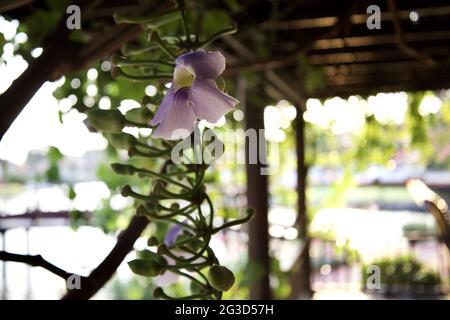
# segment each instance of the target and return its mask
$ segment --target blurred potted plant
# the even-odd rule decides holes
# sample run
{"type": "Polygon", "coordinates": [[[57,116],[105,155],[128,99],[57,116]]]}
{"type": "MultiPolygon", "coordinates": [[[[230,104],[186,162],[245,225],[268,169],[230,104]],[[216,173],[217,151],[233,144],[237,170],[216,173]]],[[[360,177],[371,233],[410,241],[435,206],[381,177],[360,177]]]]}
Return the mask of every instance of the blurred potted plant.
{"type": "Polygon", "coordinates": [[[362,268],[363,280],[362,286],[364,292],[374,295],[381,295],[384,297],[414,297],[414,298],[439,296],[443,294],[441,277],[434,271],[428,270],[426,266],[414,257],[409,255],[392,257],[387,257],[375,260],[368,264],[363,264],[362,268]],[[373,266],[378,267],[379,274],[378,278],[380,282],[378,286],[372,286],[368,285],[372,274],[366,270],[374,270],[373,266]]]}

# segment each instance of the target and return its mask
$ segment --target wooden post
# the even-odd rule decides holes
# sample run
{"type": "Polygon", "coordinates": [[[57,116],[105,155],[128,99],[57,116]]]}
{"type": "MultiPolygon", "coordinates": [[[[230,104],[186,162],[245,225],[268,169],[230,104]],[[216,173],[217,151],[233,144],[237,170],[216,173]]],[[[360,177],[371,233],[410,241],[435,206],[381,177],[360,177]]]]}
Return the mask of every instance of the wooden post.
{"type": "Polygon", "coordinates": [[[297,223],[299,235],[299,239],[302,244],[302,251],[294,264],[292,271],[291,282],[292,288],[290,298],[292,299],[305,298],[310,298],[312,294],[310,279],[311,275],[311,267],[309,251],[310,245],[310,240],[308,236],[308,224],[306,200],[307,168],[305,164],[305,146],[303,110],[301,107],[297,106],[296,131],[296,143],[297,165],[297,187],[298,201],[297,205],[298,209],[297,223]]]}
{"type": "MultiPolygon", "coordinates": [[[[261,169],[265,167],[260,161],[259,155],[256,165],[249,163],[249,151],[254,152],[256,148],[250,148],[249,143],[249,140],[246,141],[246,163],[247,185],[247,197],[248,207],[255,209],[255,216],[249,224],[249,263],[255,264],[256,268],[255,273],[256,277],[253,282],[250,289],[250,299],[271,299],[271,293],[269,281],[270,266],[269,247],[268,220],[268,179],[267,175],[261,175],[261,169]]],[[[264,135],[259,135],[258,130],[264,128],[263,108],[252,105],[246,105],[245,112],[246,126],[247,130],[256,130],[256,134],[258,142],[256,150],[259,152],[259,147],[262,141],[265,145],[264,135]]]]}

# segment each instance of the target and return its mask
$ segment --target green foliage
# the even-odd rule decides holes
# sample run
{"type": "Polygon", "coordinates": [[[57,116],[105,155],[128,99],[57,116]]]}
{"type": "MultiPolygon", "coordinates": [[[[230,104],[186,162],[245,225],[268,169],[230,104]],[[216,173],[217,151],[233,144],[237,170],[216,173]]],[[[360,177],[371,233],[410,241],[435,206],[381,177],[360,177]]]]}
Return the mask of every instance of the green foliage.
{"type": "Polygon", "coordinates": [[[73,230],[75,230],[79,227],[83,225],[87,225],[89,224],[88,217],[87,217],[85,212],[77,210],[72,210],[70,213],[70,225],[73,230]]]}
{"type": "Polygon", "coordinates": [[[60,152],[58,148],[54,147],[50,147],[48,154],[48,158],[51,163],[56,163],[63,158],[63,156],[61,152],[60,152]]]}
{"type": "Polygon", "coordinates": [[[410,101],[405,124],[411,136],[411,146],[423,146],[427,141],[427,134],[425,122],[422,116],[420,115],[419,110],[420,103],[422,102],[424,96],[424,92],[419,92],[415,93],[410,93],[409,96],[410,101]]]}
{"type": "Polygon", "coordinates": [[[41,9],[37,9],[24,21],[23,21],[19,30],[25,32],[32,41],[30,44],[34,46],[42,46],[45,39],[52,34],[56,27],[58,23],[62,13],[59,11],[50,11],[41,9]]]}
{"type": "Polygon", "coordinates": [[[315,93],[316,91],[321,89],[325,86],[326,82],[325,76],[324,69],[320,67],[314,66],[309,62],[309,57],[303,54],[300,54],[297,61],[297,67],[300,71],[304,80],[304,86],[306,93],[311,95],[315,93]]]}
{"type": "Polygon", "coordinates": [[[253,283],[259,279],[264,276],[264,270],[262,266],[256,262],[249,259],[247,262],[243,271],[243,274],[241,280],[239,284],[241,287],[245,287],[250,288],[253,284],[253,283]]]}
{"type": "Polygon", "coordinates": [[[290,272],[286,272],[280,269],[280,261],[274,258],[271,258],[271,281],[275,282],[272,288],[275,299],[288,299],[291,291],[291,283],[290,272]]]}
{"type": "Polygon", "coordinates": [[[395,153],[397,149],[396,148],[395,142],[398,135],[398,127],[389,124],[383,125],[378,122],[372,114],[366,118],[366,122],[363,134],[362,134],[358,143],[358,149],[355,157],[359,163],[357,167],[361,168],[371,163],[378,163],[385,164],[395,153]]]}
{"type": "MultiPolygon", "coordinates": [[[[88,80],[85,70],[66,76],[66,81],[54,94],[59,99],[75,95],[78,101],[71,110],[91,114],[90,124],[102,133],[110,144],[108,148],[108,161],[100,165],[97,172],[99,179],[106,182],[114,197],[123,185],[134,186],[132,191],[147,197],[154,196],[153,187],[161,181],[155,174],[161,166],[164,156],[155,156],[154,151],[167,152],[172,148],[138,133],[137,137],[121,132],[123,127],[131,122],[146,126],[163,95],[164,85],[168,80],[151,79],[137,82],[124,78],[112,78],[110,72],[101,70],[101,61],[89,67],[98,70],[98,79],[88,80]],[[143,106],[129,111],[123,116],[117,109],[124,99],[141,100],[143,106]],[[87,96],[87,86],[94,83],[98,89],[93,105],[86,106],[83,101],[87,96]],[[143,101],[144,89],[150,84],[156,85],[158,92],[156,96],[143,101]],[[98,108],[100,99],[106,96],[111,99],[111,110],[105,111],[98,108]],[[109,164],[114,162],[127,163],[114,172],[109,164]],[[80,88],[73,88],[71,83],[74,78],[81,81],[80,88]],[[105,115],[115,115],[108,119],[105,115]]],[[[306,161],[309,166],[316,164],[344,168],[344,178],[326,191],[320,193],[319,207],[341,205],[349,188],[355,184],[350,174],[372,163],[385,164],[397,151],[402,140],[410,141],[410,150],[418,150],[425,159],[427,155],[438,153],[448,137],[441,137],[433,148],[429,142],[429,128],[435,124],[450,123],[450,109],[448,105],[441,110],[442,114],[425,119],[418,111],[423,94],[413,94],[411,98],[405,125],[397,126],[392,124],[382,125],[372,116],[368,114],[363,132],[351,134],[347,137],[350,143],[344,145],[342,137],[335,136],[329,128],[325,129],[306,124],[306,161]]],[[[20,29],[28,34],[30,41],[17,49],[28,61],[30,49],[42,45],[44,40],[55,30],[58,20],[69,2],[65,0],[45,0],[48,10],[37,10],[21,24],[20,29]]],[[[217,172],[206,172],[206,168],[195,168],[184,177],[182,170],[190,171],[192,166],[175,168],[174,180],[185,184],[192,190],[197,182],[196,172],[203,174],[202,183],[209,183],[208,192],[215,207],[215,214],[227,223],[240,218],[240,209],[223,201],[225,192],[218,184],[220,178],[217,172]]],[[[199,1],[188,1],[187,9],[194,8],[188,15],[187,20],[191,30],[198,33],[200,42],[208,39],[232,24],[228,10],[211,8],[209,0],[199,1]]],[[[181,34],[183,29],[178,18],[156,21],[147,17],[144,28],[158,31],[162,40],[174,54],[179,54],[189,49],[185,44],[187,37],[181,34]]],[[[148,209],[151,198],[145,199],[133,199],[131,206],[119,212],[111,208],[110,201],[106,200],[95,214],[93,221],[107,232],[116,231],[121,219],[126,219],[135,212],[134,206],[144,205],[148,209]]],[[[171,59],[153,43],[148,43],[146,33],[136,39],[133,43],[122,48],[123,57],[129,61],[155,60],[165,62],[171,59]]],[[[305,55],[298,56],[298,68],[304,76],[306,93],[311,94],[322,88],[325,79],[323,70],[312,66],[305,55]]],[[[270,33],[255,28],[250,30],[252,45],[258,58],[269,57],[273,40],[270,33]]],[[[292,207],[296,205],[297,195],[295,190],[287,190],[272,176],[272,202],[292,207]]],[[[282,155],[287,155],[281,164],[280,172],[287,172],[296,166],[294,154],[294,131],[290,130],[286,139],[280,146],[282,155]]],[[[172,72],[172,66],[114,66],[133,76],[140,74],[152,75],[172,72]]],[[[52,148],[49,153],[49,165],[45,179],[52,182],[61,182],[58,165],[61,160],[60,152],[52,148]]],[[[235,276],[239,287],[248,286],[259,274],[258,267],[251,266],[235,276]]],[[[158,240],[159,245],[173,222],[155,221],[149,228],[158,240]]],[[[288,293],[287,278],[279,269],[278,264],[273,260],[273,268],[279,282],[277,297],[285,297],[288,293]]],[[[149,290],[140,289],[143,285],[131,280],[129,297],[153,297],[149,290]]],[[[130,263],[139,275],[153,273],[154,266],[142,261],[130,263]]],[[[245,186],[245,172],[236,166],[232,168],[234,186],[245,186]]],[[[234,13],[239,13],[246,5],[235,0],[226,0],[223,5],[234,13]]],[[[183,191],[170,181],[158,184],[159,191],[174,193],[183,191]]],[[[246,74],[250,89],[260,86],[262,81],[260,74],[246,74]]],[[[165,210],[159,207],[157,212],[166,214],[174,211],[171,206],[179,201],[166,196],[162,206],[171,210],[165,210]]],[[[81,31],[71,32],[72,41],[84,41],[90,37],[89,32],[81,31]]],[[[246,288],[239,288],[235,285],[230,291],[240,297],[246,297],[246,288]]],[[[267,105],[267,98],[257,94],[252,103],[267,105]]],[[[191,282],[192,294],[203,292],[196,282],[191,282]]],[[[319,198],[315,189],[309,188],[308,199],[319,198]]],[[[68,193],[71,201],[77,196],[71,186],[68,193]]],[[[0,56],[5,40],[0,33],[0,56]]],[[[73,212],[74,220],[81,219],[81,212],[73,212]]],[[[231,92],[237,84],[231,83],[226,86],[231,92]]],[[[309,210],[310,215],[316,209],[310,201],[309,210]]],[[[418,278],[429,281],[432,276],[426,275],[418,278]]],[[[60,118],[63,122],[64,112],[60,111],[60,118]]],[[[240,126],[236,121],[232,126],[240,126]]],[[[442,164],[432,163],[436,167],[442,164]]],[[[240,195],[232,195],[235,199],[240,195]]],[[[185,232],[185,236],[193,233],[185,232]]]]}
{"type": "Polygon", "coordinates": [[[410,239],[417,240],[418,238],[422,238],[435,237],[437,236],[436,228],[433,225],[431,226],[427,224],[423,223],[409,223],[403,226],[403,232],[405,236],[406,237],[410,239]]]}
{"type": "Polygon", "coordinates": [[[121,133],[127,122],[124,117],[118,109],[111,110],[92,109],[85,114],[87,115],[89,124],[96,129],[102,131],[116,133],[121,133]]]}
{"type": "Polygon", "coordinates": [[[125,280],[127,281],[122,281],[117,278],[113,279],[111,285],[108,289],[112,292],[112,299],[119,300],[149,300],[154,299],[152,286],[151,288],[146,281],[142,281],[142,277],[138,278],[134,278],[125,280]]]}
{"type": "Polygon", "coordinates": [[[47,155],[49,162],[49,166],[45,174],[46,181],[50,182],[51,183],[57,183],[61,182],[61,178],[59,168],[59,161],[64,157],[58,149],[54,147],[51,147],[47,155]]]}
{"type": "Polygon", "coordinates": [[[371,266],[376,266],[380,268],[380,276],[382,288],[387,291],[392,290],[392,285],[406,285],[410,287],[408,291],[412,291],[414,292],[418,290],[420,286],[426,286],[430,287],[437,286],[441,284],[440,276],[436,272],[427,270],[427,268],[413,256],[406,255],[404,256],[399,256],[392,258],[384,258],[373,261],[371,263],[363,265],[362,269],[363,279],[362,279],[364,288],[366,286],[368,279],[371,274],[367,272],[368,268],[371,266]]]}
{"type": "MultiPolygon", "coordinates": [[[[234,282],[234,275],[230,270],[221,265],[209,245],[212,235],[226,228],[246,222],[251,218],[253,211],[247,211],[245,217],[225,221],[221,226],[213,225],[215,210],[213,203],[205,188],[205,183],[216,178],[206,173],[210,164],[200,163],[170,164],[172,150],[176,142],[156,140],[142,134],[131,135],[122,132],[124,127],[147,128],[154,113],[154,107],[160,104],[165,89],[164,84],[171,79],[176,55],[207,45],[216,38],[226,33],[233,32],[234,28],[220,30],[230,25],[230,20],[219,19],[220,14],[206,11],[204,17],[208,22],[208,16],[217,15],[202,35],[193,37],[188,32],[187,24],[192,20],[186,18],[186,13],[182,6],[157,16],[128,16],[120,12],[114,16],[118,23],[139,23],[149,33],[138,39],[138,45],[127,45],[122,48],[122,56],[114,55],[111,60],[112,65],[111,76],[102,71],[102,64],[96,65],[98,77],[90,80],[84,72],[68,76],[64,84],[54,95],[60,98],[74,94],[78,99],[74,109],[87,115],[87,122],[91,130],[101,132],[109,142],[108,153],[113,164],[102,164],[98,170],[98,177],[107,184],[114,194],[120,187],[122,196],[131,198],[138,215],[147,216],[151,221],[152,238],[148,246],[157,247],[156,253],[149,250],[139,251],[137,259],[130,261],[129,266],[135,274],[150,277],[161,275],[167,270],[189,279],[193,289],[190,298],[220,298],[223,291],[229,290],[234,282]],[[143,103],[123,114],[118,108],[125,97],[143,103]],[[144,96],[145,88],[151,84],[157,88],[157,94],[153,97],[144,96]],[[98,108],[102,96],[110,96],[111,108],[98,108]],[[96,85],[98,93],[89,97],[91,103],[86,103],[88,85],[96,85]],[[178,232],[176,228],[180,229],[179,234],[171,235],[171,241],[166,240],[170,233],[178,232]],[[185,271],[196,274],[197,278],[189,275],[185,271]],[[175,262],[167,265],[166,258],[175,262]],[[180,29],[184,32],[184,36],[180,35],[180,29]],[[208,276],[202,274],[209,270],[208,276]]],[[[94,219],[107,231],[114,230],[115,217],[122,217],[124,213],[117,214],[106,201],[94,219]]],[[[199,146],[189,144],[186,153],[201,151],[210,143],[201,139],[199,146]]],[[[168,294],[171,290],[155,288],[154,298],[171,298],[168,294]]]]}
{"type": "MultiPolygon", "coordinates": [[[[225,27],[232,25],[232,21],[230,18],[229,14],[226,10],[214,9],[207,9],[202,12],[203,16],[202,17],[198,16],[200,26],[200,30],[202,37],[207,38],[211,36],[217,32],[225,27]]],[[[196,13],[200,15],[200,12],[196,13]]]]}

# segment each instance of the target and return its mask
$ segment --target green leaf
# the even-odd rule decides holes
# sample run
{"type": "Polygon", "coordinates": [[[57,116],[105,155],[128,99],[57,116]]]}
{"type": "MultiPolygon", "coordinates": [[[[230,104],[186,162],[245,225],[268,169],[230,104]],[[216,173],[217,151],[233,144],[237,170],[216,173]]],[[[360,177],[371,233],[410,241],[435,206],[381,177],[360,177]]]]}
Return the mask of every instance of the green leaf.
{"type": "Polygon", "coordinates": [[[46,178],[47,181],[51,183],[57,183],[61,181],[61,179],[59,169],[57,165],[51,165],[47,170],[45,174],[46,178]]]}
{"type": "Polygon", "coordinates": [[[56,163],[63,158],[63,156],[59,149],[55,147],[50,147],[48,154],[48,159],[49,159],[51,163],[56,163]]]}
{"type": "Polygon", "coordinates": [[[120,111],[116,109],[110,110],[95,109],[91,109],[86,113],[88,117],[88,121],[91,126],[99,130],[109,132],[117,133],[121,133],[126,123],[124,118],[120,111]]]}
{"type": "Polygon", "coordinates": [[[129,262],[128,263],[129,266],[133,273],[144,276],[153,277],[159,275],[162,270],[163,270],[162,266],[158,263],[152,260],[135,259],[129,262]]]}
{"type": "Polygon", "coordinates": [[[69,187],[68,196],[69,200],[73,200],[75,199],[77,195],[73,186],[71,186],[69,187]]]}
{"type": "Polygon", "coordinates": [[[154,115],[152,111],[146,107],[145,106],[137,108],[134,108],[126,112],[125,117],[127,120],[142,124],[149,124],[154,115]]]}

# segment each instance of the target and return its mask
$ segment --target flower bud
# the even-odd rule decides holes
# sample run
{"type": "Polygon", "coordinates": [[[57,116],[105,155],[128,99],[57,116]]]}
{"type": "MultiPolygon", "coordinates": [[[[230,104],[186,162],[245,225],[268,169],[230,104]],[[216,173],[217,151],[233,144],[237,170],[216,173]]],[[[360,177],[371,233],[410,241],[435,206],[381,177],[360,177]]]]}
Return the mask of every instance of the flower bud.
{"type": "Polygon", "coordinates": [[[161,265],[162,266],[167,265],[167,262],[164,257],[161,256],[149,250],[143,250],[137,252],[137,257],[140,259],[145,260],[149,260],[154,261],[161,265]]]}
{"type": "Polygon", "coordinates": [[[254,216],[255,212],[254,208],[248,208],[247,207],[246,212],[247,217],[250,217],[250,219],[254,216]]]}
{"type": "Polygon", "coordinates": [[[154,98],[146,95],[144,97],[143,95],[142,101],[141,99],[143,105],[146,106],[144,105],[150,104],[154,104],[154,98]]]}
{"type": "Polygon", "coordinates": [[[174,165],[171,164],[167,166],[167,172],[172,174],[180,171],[178,167],[174,165]]]}
{"type": "Polygon", "coordinates": [[[164,270],[164,266],[153,260],[136,259],[129,262],[128,263],[129,266],[133,273],[144,276],[153,277],[158,275],[164,270]]]}
{"type": "Polygon", "coordinates": [[[117,66],[119,61],[122,59],[120,55],[116,53],[115,53],[111,55],[110,60],[111,64],[115,66],[117,66]]]}
{"type": "Polygon", "coordinates": [[[154,115],[152,111],[148,108],[144,106],[144,107],[135,108],[130,110],[125,114],[125,118],[126,120],[142,124],[149,124],[154,115]]]}
{"type": "Polygon", "coordinates": [[[113,14],[114,23],[119,24],[123,22],[124,14],[123,12],[118,11],[113,14]]]}
{"type": "Polygon", "coordinates": [[[90,125],[98,130],[102,131],[120,133],[125,126],[126,122],[123,116],[120,111],[116,109],[108,110],[96,109],[92,109],[87,112],[88,121],[90,125]]]}
{"type": "Polygon", "coordinates": [[[135,172],[136,168],[133,167],[133,166],[116,163],[112,163],[114,164],[111,164],[112,169],[118,174],[125,175],[133,175],[135,172]]]}
{"type": "Polygon", "coordinates": [[[112,133],[108,133],[106,136],[109,141],[115,148],[128,150],[129,149],[137,143],[137,139],[133,136],[129,134],[125,133],[118,133],[120,134],[112,133]]]}
{"type": "Polygon", "coordinates": [[[127,56],[129,55],[132,49],[132,46],[128,44],[126,44],[121,47],[121,51],[122,55],[127,56]]]}
{"type": "Polygon", "coordinates": [[[156,246],[160,243],[159,242],[158,239],[154,236],[153,236],[149,238],[147,242],[147,245],[151,247],[156,246]]]}
{"type": "Polygon", "coordinates": [[[145,216],[149,213],[148,212],[144,206],[140,205],[137,209],[137,210],[136,214],[140,216],[145,216]]]}
{"type": "Polygon", "coordinates": [[[125,197],[131,196],[133,192],[130,186],[129,185],[125,185],[122,189],[121,191],[121,195],[125,197]]]}
{"type": "Polygon", "coordinates": [[[132,147],[128,149],[128,156],[131,158],[139,154],[139,150],[136,150],[138,149],[134,146],[132,146],[132,147]]]}
{"type": "Polygon", "coordinates": [[[159,180],[157,181],[156,182],[153,187],[153,194],[158,195],[159,195],[164,188],[165,187],[165,183],[159,180]]]}
{"type": "Polygon", "coordinates": [[[235,281],[235,278],[232,272],[227,268],[223,266],[218,265],[214,265],[209,269],[208,274],[208,278],[212,287],[219,291],[223,291],[221,292],[227,291],[232,287],[235,281]]]}
{"type": "Polygon", "coordinates": [[[216,83],[218,87],[221,91],[225,91],[226,85],[225,79],[223,77],[219,77],[218,79],[217,77],[216,83]]]}
{"type": "Polygon", "coordinates": [[[161,287],[157,287],[157,289],[156,287],[153,293],[154,298],[158,299],[166,297],[165,296],[163,290],[161,287]]]}
{"type": "Polygon", "coordinates": [[[114,80],[118,79],[120,77],[120,73],[117,67],[113,65],[112,64],[111,71],[111,78],[114,80]]]}
{"type": "Polygon", "coordinates": [[[158,33],[159,32],[153,31],[149,34],[148,39],[151,42],[160,42],[161,40],[158,33]]]}
{"type": "Polygon", "coordinates": [[[162,256],[164,254],[168,252],[168,250],[167,246],[163,243],[162,243],[158,246],[157,253],[157,254],[162,256]]]}
{"type": "Polygon", "coordinates": [[[155,168],[155,162],[153,158],[148,158],[136,156],[130,159],[130,163],[136,167],[150,170],[154,170],[155,168]]]}

